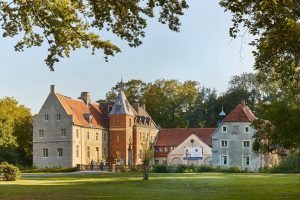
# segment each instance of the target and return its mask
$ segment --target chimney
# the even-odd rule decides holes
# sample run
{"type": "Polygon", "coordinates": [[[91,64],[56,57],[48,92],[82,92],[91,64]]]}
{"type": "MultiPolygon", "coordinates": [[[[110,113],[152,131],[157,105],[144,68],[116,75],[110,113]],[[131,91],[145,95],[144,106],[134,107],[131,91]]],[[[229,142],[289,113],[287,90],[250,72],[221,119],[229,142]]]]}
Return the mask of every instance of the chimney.
{"type": "Polygon", "coordinates": [[[82,99],[86,104],[90,104],[91,101],[90,94],[89,92],[82,92],[81,95],[80,99],[82,99]]]}
{"type": "Polygon", "coordinates": [[[56,93],[56,90],[55,85],[51,85],[50,88],[50,93],[56,93]]]}
{"type": "Polygon", "coordinates": [[[245,100],[242,100],[241,103],[242,106],[244,107],[246,105],[245,100]]]}

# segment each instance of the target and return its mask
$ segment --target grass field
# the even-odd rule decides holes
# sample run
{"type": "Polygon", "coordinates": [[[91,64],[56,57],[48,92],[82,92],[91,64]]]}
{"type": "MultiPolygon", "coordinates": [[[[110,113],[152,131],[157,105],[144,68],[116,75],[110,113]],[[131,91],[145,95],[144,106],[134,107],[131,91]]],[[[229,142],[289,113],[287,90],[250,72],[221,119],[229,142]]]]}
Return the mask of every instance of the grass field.
{"type": "Polygon", "coordinates": [[[98,174],[75,174],[59,175],[31,177],[26,177],[16,182],[8,182],[0,181],[0,199],[55,199],[59,200],[64,199],[136,199],[140,200],[153,199],[203,199],[207,200],[214,199],[275,199],[300,199],[300,174],[228,174],[208,173],[186,174],[150,174],[150,181],[141,181],[142,174],[136,173],[100,173],[98,174]]]}

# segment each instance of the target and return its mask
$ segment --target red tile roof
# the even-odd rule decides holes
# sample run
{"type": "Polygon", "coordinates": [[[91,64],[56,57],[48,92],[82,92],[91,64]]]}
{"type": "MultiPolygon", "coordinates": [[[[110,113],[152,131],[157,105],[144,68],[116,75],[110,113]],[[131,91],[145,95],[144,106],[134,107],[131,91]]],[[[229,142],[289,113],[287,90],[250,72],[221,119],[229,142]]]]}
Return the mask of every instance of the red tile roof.
{"type": "Polygon", "coordinates": [[[213,128],[173,128],[171,129],[162,129],[159,131],[157,140],[155,146],[160,147],[167,146],[171,146],[175,147],[179,145],[180,144],[191,135],[193,134],[197,136],[204,142],[208,145],[210,146],[212,145],[212,141],[211,137],[214,132],[217,129],[213,128]]]}
{"type": "Polygon", "coordinates": [[[68,115],[72,115],[73,117],[73,121],[74,125],[77,125],[91,127],[89,126],[100,128],[105,126],[103,119],[105,118],[106,114],[106,113],[102,107],[97,103],[90,103],[88,107],[84,101],[80,99],[74,99],[70,98],[58,93],[55,93],[61,104],[64,108],[68,115]],[[89,111],[92,115],[92,124],[90,124],[88,120],[84,118],[84,114],[89,111]]]}
{"type": "Polygon", "coordinates": [[[155,152],[154,155],[156,157],[167,157],[167,155],[171,152],[155,152]]]}
{"type": "Polygon", "coordinates": [[[224,118],[223,122],[251,122],[256,118],[252,112],[249,107],[244,104],[239,104],[224,118]]]}

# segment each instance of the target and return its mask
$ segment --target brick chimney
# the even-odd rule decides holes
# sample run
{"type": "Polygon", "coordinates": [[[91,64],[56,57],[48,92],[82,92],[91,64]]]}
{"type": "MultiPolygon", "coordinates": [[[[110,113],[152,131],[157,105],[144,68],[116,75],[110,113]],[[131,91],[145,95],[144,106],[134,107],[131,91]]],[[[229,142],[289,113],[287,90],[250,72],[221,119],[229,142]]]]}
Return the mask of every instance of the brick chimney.
{"type": "Polygon", "coordinates": [[[50,88],[50,93],[56,93],[56,90],[55,85],[51,85],[50,88]]]}
{"type": "Polygon", "coordinates": [[[246,105],[245,100],[242,100],[241,103],[241,104],[244,108],[246,105]]]}
{"type": "Polygon", "coordinates": [[[91,101],[90,94],[89,92],[82,92],[81,95],[80,99],[82,99],[86,104],[90,104],[91,101]]]}

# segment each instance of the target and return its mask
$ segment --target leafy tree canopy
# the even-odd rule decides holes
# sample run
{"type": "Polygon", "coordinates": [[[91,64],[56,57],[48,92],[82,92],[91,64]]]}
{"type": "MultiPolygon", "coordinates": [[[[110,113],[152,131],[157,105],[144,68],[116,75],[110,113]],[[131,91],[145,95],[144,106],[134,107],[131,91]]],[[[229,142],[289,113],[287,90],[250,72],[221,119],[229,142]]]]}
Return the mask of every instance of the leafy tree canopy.
{"type": "Polygon", "coordinates": [[[279,81],[281,82],[295,92],[299,93],[300,85],[300,4],[300,0],[265,0],[261,1],[253,0],[221,0],[220,5],[225,8],[226,11],[231,11],[233,14],[233,26],[230,30],[230,35],[235,38],[241,30],[245,29],[256,38],[250,44],[257,49],[253,52],[255,59],[255,64],[254,68],[266,76],[268,76],[270,81],[279,81]]]}
{"type": "Polygon", "coordinates": [[[23,164],[31,165],[32,153],[32,117],[29,109],[24,106],[18,104],[16,100],[12,98],[7,97],[0,100],[0,161],[7,161],[16,164],[16,163],[23,164]]]}
{"type": "Polygon", "coordinates": [[[188,7],[186,0],[103,0],[101,1],[87,0],[0,0],[0,21],[2,29],[4,30],[3,37],[11,37],[22,36],[15,46],[15,51],[22,51],[26,48],[34,46],[41,46],[45,41],[49,46],[49,54],[45,61],[51,70],[54,70],[54,64],[62,57],[69,57],[71,51],[83,47],[87,48],[91,47],[93,53],[97,50],[103,50],[106,59],[116,53],[121,51],[119,47],[107,39],[103,38],[101,34],[105,31],[109,31],[118,37],[128,42],[129,46],[136,47],[142,44],[141,38],[145,36],[145,29],[147,26],[147,18],[153,18],[157,13],[159,23],[167,24],[172,31],[179,31],[180,23],[179,18],[188,7]]]}

